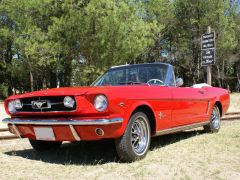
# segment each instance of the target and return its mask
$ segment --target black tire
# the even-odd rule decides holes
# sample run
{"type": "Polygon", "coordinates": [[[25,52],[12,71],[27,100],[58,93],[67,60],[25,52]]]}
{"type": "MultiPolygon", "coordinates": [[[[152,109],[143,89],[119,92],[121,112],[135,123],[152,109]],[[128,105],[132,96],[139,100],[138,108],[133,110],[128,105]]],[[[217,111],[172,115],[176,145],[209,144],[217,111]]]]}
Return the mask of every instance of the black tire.
{"type": "Polygon", "coordinates": [[[34,150],[39,151],[37,152],[41,152],[51,150],[55,150],[59,148],[60,148],[60,147],[62,143],[61,141],[47,141],[37,140],[29,139],[29,141],[34,150]]]}
{"type": "Polygon", "coordinates": [[[120,160],[123,161],[128,162],[132,162],[144,158],[148,152],[151,139],[151,131],[149,122],[148,118],[145,113],[141,112],[135,112],[131,117],[129,121],[126,129],[123,135],[119,138],[115,140],[115,144],[118,155],[120,160]],[[138,132],[143,132],[141,133],[138,132]]]}
{"type": "Polygon", "coordinates": [[[205,125],[204,128],[205,132],[210,133],[217,133],[219,131],[221,123],[221,116],[220,111],[217,105],[216,104],[213,108],[212,112],[210,117],[209,124],[205,125]]]}

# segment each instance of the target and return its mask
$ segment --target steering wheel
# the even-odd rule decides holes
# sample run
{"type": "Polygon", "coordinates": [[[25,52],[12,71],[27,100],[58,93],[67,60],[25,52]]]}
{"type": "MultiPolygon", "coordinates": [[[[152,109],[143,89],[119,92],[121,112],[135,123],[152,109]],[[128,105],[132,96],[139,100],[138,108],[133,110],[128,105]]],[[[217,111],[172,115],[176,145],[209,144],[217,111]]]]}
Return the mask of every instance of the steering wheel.
{"type": "Polygon", "coordinates": [[[160,85],[160,86],[164,85],[164,82],[158,79],[151,79],[149,80],[148,80],[147,84],[150,85],[160,85]]]}

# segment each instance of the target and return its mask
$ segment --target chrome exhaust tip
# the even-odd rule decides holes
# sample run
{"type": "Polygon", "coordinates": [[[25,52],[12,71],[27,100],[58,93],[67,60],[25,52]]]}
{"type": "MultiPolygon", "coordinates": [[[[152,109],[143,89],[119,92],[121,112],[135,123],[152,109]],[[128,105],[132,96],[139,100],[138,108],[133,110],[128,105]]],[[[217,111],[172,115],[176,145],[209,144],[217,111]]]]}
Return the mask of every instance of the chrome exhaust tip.
{"type": "Polygon", "coordinates": [[[95,133],[99,136],[103,136],[104,135],[104,131],[100,128],[96,128],[95,131],[95,133]]]}

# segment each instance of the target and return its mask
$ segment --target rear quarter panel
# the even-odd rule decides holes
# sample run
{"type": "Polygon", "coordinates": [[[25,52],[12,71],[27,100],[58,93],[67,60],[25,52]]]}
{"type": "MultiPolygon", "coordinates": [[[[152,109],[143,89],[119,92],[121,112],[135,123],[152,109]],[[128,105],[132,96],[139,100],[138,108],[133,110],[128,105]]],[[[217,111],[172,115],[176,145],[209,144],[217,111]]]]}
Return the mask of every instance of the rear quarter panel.
{"type": "Polygon", "coordinates": [[[214,106],[216,102],[220,102],[222,107],[222,116],[226,113],[229,107],[230,103],[230,96],[228,90],[220,88],[212,87],[206,87],[203,89],[206,89],[207,93],[206,95],[210,98],[211,102],[211,111],[214,106]]]}

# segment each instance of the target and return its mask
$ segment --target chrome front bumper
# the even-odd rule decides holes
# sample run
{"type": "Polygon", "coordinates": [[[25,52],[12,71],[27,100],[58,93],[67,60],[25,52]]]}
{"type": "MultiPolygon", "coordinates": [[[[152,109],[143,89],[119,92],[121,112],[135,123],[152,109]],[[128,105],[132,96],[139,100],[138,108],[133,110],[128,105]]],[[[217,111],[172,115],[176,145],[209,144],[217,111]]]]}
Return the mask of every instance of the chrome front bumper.
{"type": "Polygon", "coordinates": [[[118,118],[100,119],[58,119],[47,119],[25,118],[6,118],[2,120],[3,123],[19,125],[105,125],[112,124],[121,123],[123,122],[123,118],[118,118]]]}
{"type": "Polygon", "coordinates": [[[74,127],[74,126],[79,125],[105,125],[121,123],[123,122],[123,118],[119,118],[99,119],[62,119],[64,118],[58,119],[48,119],[24,118],[6,118],[1,121],[4,123],[11,124],[16,134],[20,139],[22,136],[17,126],[15,125],[65,125],[69,126],[70,129],[76,141],[80,141],[81,139],[74,127]]]}

